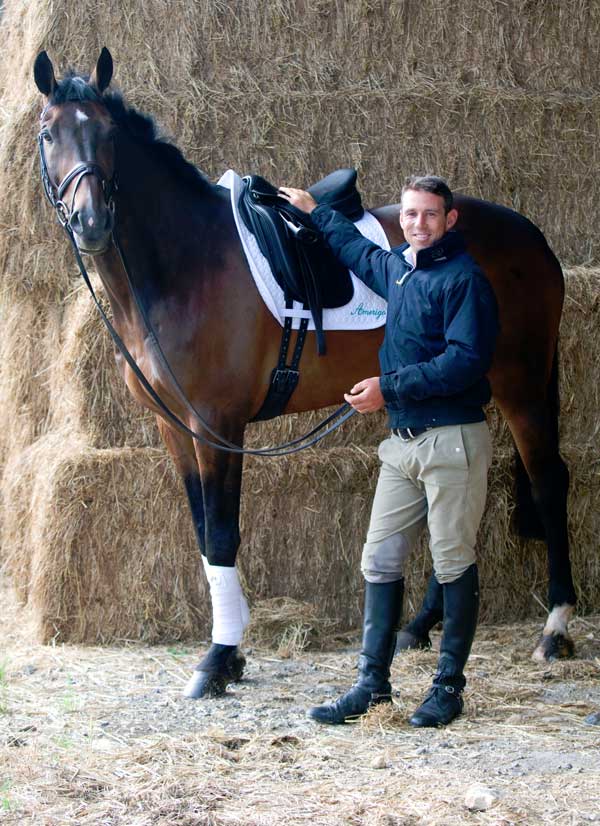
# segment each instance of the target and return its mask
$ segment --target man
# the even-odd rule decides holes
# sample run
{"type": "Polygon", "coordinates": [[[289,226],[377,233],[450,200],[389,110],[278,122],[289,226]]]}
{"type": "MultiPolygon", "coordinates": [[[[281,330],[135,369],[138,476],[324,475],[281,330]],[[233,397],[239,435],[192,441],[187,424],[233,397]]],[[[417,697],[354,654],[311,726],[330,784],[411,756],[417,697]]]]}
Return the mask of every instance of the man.
{"type": "Polygon", "coordinates": [[[474,637],[478,615],[479,589],[474,546],[485,500],[492,444],[482,408],[491,398],[486,374],[490,367],[498,328],[497,302],[489,282],[465,250],[464,240],[453,228],[458,218],[450,188],[442,178],[429,176],[409,178],[402,191],[400,222],[407,244],[389,253],[364,238],[348,220],[325,205],[319,206],[306,191],[282,187],[280,191],[294,206],[309,213],[338,258],[372,289],[388,301],[388,315],[380,357],[381,375],[358,381],[344,399],[362,414],[387,407],[391,435],[378,447],[381,467],[361,565],[366,584],[362,648],[358,664],[359,680],[334,703],[311,708],[308,716],[321,723],[341,723],[365,714],[372,705],[391,701],[390,669],[402,610],[405,562],[427,523],[435,576],[443,591],[443,629],[439,660],[431,689],[410,719],[412,726],[438,726],[448,724],[463,711],[464,669],[474,637]]]}

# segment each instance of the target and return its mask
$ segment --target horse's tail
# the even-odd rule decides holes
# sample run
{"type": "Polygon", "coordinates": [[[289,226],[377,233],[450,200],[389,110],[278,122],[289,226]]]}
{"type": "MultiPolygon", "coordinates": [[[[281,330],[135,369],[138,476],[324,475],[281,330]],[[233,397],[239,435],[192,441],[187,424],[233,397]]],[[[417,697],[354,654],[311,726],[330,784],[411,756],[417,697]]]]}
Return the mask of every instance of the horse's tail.
{"type": "MultiPolygon", "coordinates": [[[[545,532],[534,501],[529,477],[519,453],[515,450],[516,465],[515,472],[516,494],[515,522],[519,535],[526,538],[545,539],[545,532]]],[[[558,345],[557,343],[554,353],[552,366],[547,388],[546,407],[548,418],[547,422],[550,437],[557,453],[559,445],[559,416],[560,406],[558,356],[558,345]]]]}

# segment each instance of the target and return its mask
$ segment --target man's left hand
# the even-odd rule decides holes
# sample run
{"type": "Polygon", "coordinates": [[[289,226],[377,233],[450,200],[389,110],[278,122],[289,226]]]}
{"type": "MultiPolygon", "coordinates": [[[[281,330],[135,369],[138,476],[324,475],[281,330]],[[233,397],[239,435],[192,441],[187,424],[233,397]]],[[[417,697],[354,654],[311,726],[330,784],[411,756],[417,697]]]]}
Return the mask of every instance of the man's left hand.
{"type": "Polygon", "coordinates": [[[384,407],[385,401],[381,393],[379,377],[371,377],[355,384],[351,389],[350,393],[344,395],[345,401],[361,414],[374,412],[384,407]]]}

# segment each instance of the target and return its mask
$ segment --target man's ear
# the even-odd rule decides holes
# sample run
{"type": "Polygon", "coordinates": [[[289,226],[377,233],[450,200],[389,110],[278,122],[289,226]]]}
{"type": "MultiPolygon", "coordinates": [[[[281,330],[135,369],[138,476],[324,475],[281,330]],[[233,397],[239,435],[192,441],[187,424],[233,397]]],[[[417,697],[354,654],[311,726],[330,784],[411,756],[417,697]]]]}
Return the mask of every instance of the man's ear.
{"type": "Polygon", "coordinates": [[[451,209],[448,213],[446,217],[446,229],[447,231],[453,228],[458,220],[458,211],[455,209],[451,209]]]}

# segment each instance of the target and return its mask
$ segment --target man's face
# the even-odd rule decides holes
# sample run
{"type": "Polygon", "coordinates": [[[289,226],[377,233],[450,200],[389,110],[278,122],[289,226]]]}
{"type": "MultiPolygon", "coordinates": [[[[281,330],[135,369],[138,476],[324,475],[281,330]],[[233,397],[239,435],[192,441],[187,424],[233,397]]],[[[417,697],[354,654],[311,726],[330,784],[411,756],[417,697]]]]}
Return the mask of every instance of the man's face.
{"type": "Polygon", "coordinates": [[[433,245],[443,237],[446,232],[454,226],[458,217],[457,211],[453,209],[446,215],[444,209],[444,201],[442,197],[429,192],[414,190],[408,190],[402,195],[401,209],[399,220],[407,242],[415,253],[433,245]]]}

